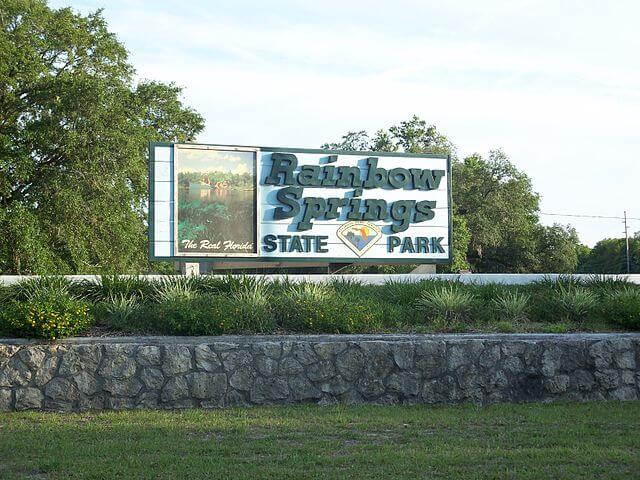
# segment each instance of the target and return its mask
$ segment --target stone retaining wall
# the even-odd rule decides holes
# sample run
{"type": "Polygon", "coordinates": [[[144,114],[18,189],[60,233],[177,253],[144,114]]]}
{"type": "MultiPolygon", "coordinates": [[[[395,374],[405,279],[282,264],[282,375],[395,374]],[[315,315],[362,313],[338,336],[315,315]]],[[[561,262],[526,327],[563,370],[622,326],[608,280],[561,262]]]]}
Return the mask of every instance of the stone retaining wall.
{"type": "Polygon", "coordinates": [[[638,399],[640,383],[640,334],[579,334],[575,335],[462,335],[223,337],[141,337],[72,339],[50,345],[20,340],[0,340],[0,410],[44,409],[69,411],[91,409],[222,407],[244,405],[311,403],[325,404],[344,403],[408,404],[473,402],[477,403],[568,400],[638,399]]]}

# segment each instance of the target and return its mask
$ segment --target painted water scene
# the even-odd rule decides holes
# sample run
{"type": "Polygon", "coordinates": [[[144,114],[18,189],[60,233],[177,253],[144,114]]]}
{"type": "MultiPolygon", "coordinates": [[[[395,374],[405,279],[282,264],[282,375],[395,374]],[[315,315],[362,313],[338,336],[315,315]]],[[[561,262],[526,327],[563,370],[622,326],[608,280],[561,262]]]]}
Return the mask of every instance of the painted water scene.
{"type": "Polygon", "coordinates": [[[256,191],[255,152],[247,151],[219,151],[191,148],[181,148],[177,157],[178,185],[177,228],[178,254],[192,253],[200,255],[226,255],[255,253],[256,243],[256,228],[255,207],[256,191]]]}

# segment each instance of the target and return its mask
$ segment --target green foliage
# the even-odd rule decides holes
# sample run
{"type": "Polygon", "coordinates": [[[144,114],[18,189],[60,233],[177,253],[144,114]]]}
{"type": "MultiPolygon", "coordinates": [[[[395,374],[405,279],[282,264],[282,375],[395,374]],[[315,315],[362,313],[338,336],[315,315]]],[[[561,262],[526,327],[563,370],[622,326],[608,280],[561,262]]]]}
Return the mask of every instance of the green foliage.
{"type": "Polygon", "coordinates": [[[334,334],[347,333],[374,332],[383,328],[383,312],[378,302],[365,299],[353,299],[337,296],[328,301],[320,302],[300,297],[296,295],[285,295],[275,301],[274,310],[277,316],[278,323],[285,331],[307,333],[330,333],[334,334]]]}
{"type": "Polygon", "coordinates": [[[566,288],[561,283],[558,289],[555,293],[554,299],[557,304],[562,315],[568,319],[577,322],[583,321],[593,311],[597,304],[597,296],[592,292],[585,288],[580,286],[571,288],[566,288]]]}
{"type": "Polygon", "coordinates": [[[132,327],[150,333],[159,333],[177,335],[218,335],[228,333],[259,333],[273,331],[275,325],[271,313],[266,306],[223,295],[204,295],[191,298],[178,298],[157,303],[148,304],[138,310],[132,321],[132,327]]]}
{"type": "MultiPolygon", "coordinates": [[[[613,274],[617,273],[619,274],[626,273],[626,243],[624,238],[618,238],[612,239],[610,238],[599,241],[590,251],[581,253],[578,271],[585,273],[603,274],[608,273],[613,274]]],[[[629,239],[630,263],[630,273],[640,273],[640,232],[639,232],[629,239]]]]}
{"type": "Polygon", "coordinates": [[[538,236],[538,249],[537,256],[538,260],[537,271],[552,273],[571,273],[576,271],[578,264],[578,256],[582,246],[581,245],[576,230],[569,226],[563,226],[559,224],[555,224],[552,226],[540,226],[538,236]]]}
{"type": "Polygon", "coordinates": [[[117,295],[105,301],[97,304],[94,309],[94,315],[112,328],[119,330],[126,330],[130,327],[130,322],[140,307],[136,298],[132,296],[117,295]]]}
{"type": "Polygon", "coordinates": [[[40,293],[23,301],[15,300],[5,305],[0,315],[1,330],[20,337],[39,338],[50,340],[54,340],[83,333],[93,324],[89,304],[66,295],[47,295],[40,293]]]}
{"type": "Polygon", "coordinates": [[[20,301],[60,296],[61,297],[70,296],[73,286],[69,280],[62,276],[43,276],[25,279],[9,287],[6,293],[13,298],[20,301]]]}
{"type": "Polygon", "coordinates": [[[197,292],[194,277],[190,276],[170,276],[168,277],[163,277],[155,286],[155,293],[154,297],[159,301],[171,301],[181,299],[190,299],[196,296],[197,292]]]}
{"type": "Polygon", "coordinates": [[[526,320],[528,315],[530,296],[527,294],[516,291],[505,291],[492,300],[492,304],[497,317],[504,321],[516,322],[526,320]]]}
{"type": "Polygon", "coordinates": [[[623,289],[615,291],[611,291],[605,294],[600,305],[603,317],[616,324],[628,329],[636,330],[640,330],[640,288],[633,288],[629,286],[623,289]]]}
{"type": "Polygon", "coordinates": [[[425,312],[428,318],[454,322],[460,321],[468,318],[475,304],[475,296],[470,292],[465,290],[460,286],[452,284],[451,285],[440,287],[434,290],[424,292],[416,303],[417,308],[425,312]]]}
{"type": "Polygon", "coordinates": [[[142,277],[131,275],[102,275],[97,282],[85,280],[73,286],[73,290],[77,296],[84,298],[93,302],[109,301],[115,298],[132,298],[138,301],[143,301],[152,298],[156,292],[156,287],[152,282],[142,277]]]}
{"type": "Polygon", "coordinates": [[[100,11],[84,16],[73,12],[70,8],[52,9],[43,0],[25,1],[3,1],[0,13],[0,229],[4,235],[0,246],[0,273],[66,273],[137,272],[148,267],[146,251],[147,145],[150,140],[188,140],[203,128],[202,116],[181,104],[179,87],[155,82],[133,83],[134,69],[128,62],[126,49],[108,29],[100,11]]]}

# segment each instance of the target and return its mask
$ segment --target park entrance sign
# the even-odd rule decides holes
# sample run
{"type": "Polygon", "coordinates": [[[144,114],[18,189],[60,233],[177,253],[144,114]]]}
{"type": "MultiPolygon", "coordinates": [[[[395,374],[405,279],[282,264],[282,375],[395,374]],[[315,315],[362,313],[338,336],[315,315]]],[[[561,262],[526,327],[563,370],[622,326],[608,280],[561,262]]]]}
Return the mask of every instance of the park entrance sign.
{"type": "Polygon", "coordinates": [[[218,260],[335,263],[447,263],[451,261],[451,169],[449,157],[440,155],[363,152],[261,147],[160,143],[150,143],[150,255],[153,260],[210,261],[218,260]]]}

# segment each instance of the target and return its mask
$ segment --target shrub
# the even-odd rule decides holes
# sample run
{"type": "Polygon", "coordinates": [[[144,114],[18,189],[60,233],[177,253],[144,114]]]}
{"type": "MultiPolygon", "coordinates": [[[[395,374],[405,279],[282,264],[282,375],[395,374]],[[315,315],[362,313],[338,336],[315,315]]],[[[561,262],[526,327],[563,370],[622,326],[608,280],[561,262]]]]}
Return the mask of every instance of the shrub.
{"type": "Polygon", "coordinates": [[[196,277],[186,276],[174,276],[170,277],[164,277],[154,285],[154,299],[161,302],[183,299],[190,299],[195,297],[197,293],[194,278],[196,277]]]}
{"type": "Polygon", "coordinates": [[[446,320],[457,321],[467,318],[473,309],[475,301],[474,295],[452,284],[429,291],[424,292],[416,303],[417,307],[426,313],[428,317],[446,320]]]}
{"type": "Polygon", "coordinates": [[[529,306],[530,296],[527,294],[519,292],[517,291],[505,291],[501,293],[495,298],[491,302],[493,308],[498,318],[504,321],[522,321],[527,319],[529,306]]]}
{"type": "Polygon", "coordinates": [[[131,326],[148,332],[176,335],[217,335],[227,333],[248,333],[273,331],[275,325],[271,312],[266,305],[248,302],[227,295],[204,295],[191,298],[176,298],[156,303],[148,304],[136,311],[132,319],[131,326]]]}
{"type": "Polygon", "coordinates": [[[286,331],[295,332],[334,333],[351,333],[379,331],[382,327],[383,310],[378,303],[361,299],[354,299],[335,296],[326,301],[320,302],[302,297],[292,296],[283,296],[276,301],[274,310],[278,324],[286,331]]]}
{"type": "Polygon", "coordinates": [[[640,288],[628,287],[621,290],[610,292],[604,296],[601,304],[602,314],[607,320],[627,328],[636,330],[640,328],[640,288]]]}
{"type": "Polygon", "coordinates": [[[140,307],[136,298],[119,295],[112,298],[108,301],[102,302],[96,305],[94,309],[95,316],[103,321],[101,323],[117,330],[126,330],[129,326],[132,319],[137,311],[140,307]]]}
{"type": "Polygon", "coordinates": [[[8,287],[8,295],[17,300],[29,300],[37,298],[45,298],[58,296],[69,297],[71,293],[72,283],[63,276],[42,276],[38,277],[28,278],[8,287]]]}
{"type": "Polygon", "coordinates": [[[597,298],[595,294],[580,285],[572,288],[568,288],[560,284],[558,290],[554,293],[554,298],[564,318],[577,322],[582,322],[594,309],[597,303],[597,298]]]}
{"type": "Polygon", "coordinates": [[[153,298],[156,288],[153,282],[137,276],[129,275],[103,275],[99,282],[89,281],[85,280],[73,286],[73,291],[75,295],[93,302],[110,301],[115,298],[133,298],[139,301],[144,301],[153,298]]]}
{"type": "Polygon", "coordinates": [[[79,334],[88,329],[92,323],[92,317],[89,310],[89,304],[84,301],[75,299],[67,295],[45,294],[42,292],[25,301],[15,300],[7,304],[0,315],[5,331],[12,334],[23,337],[38,338],[53,340],[79,334]]]}

